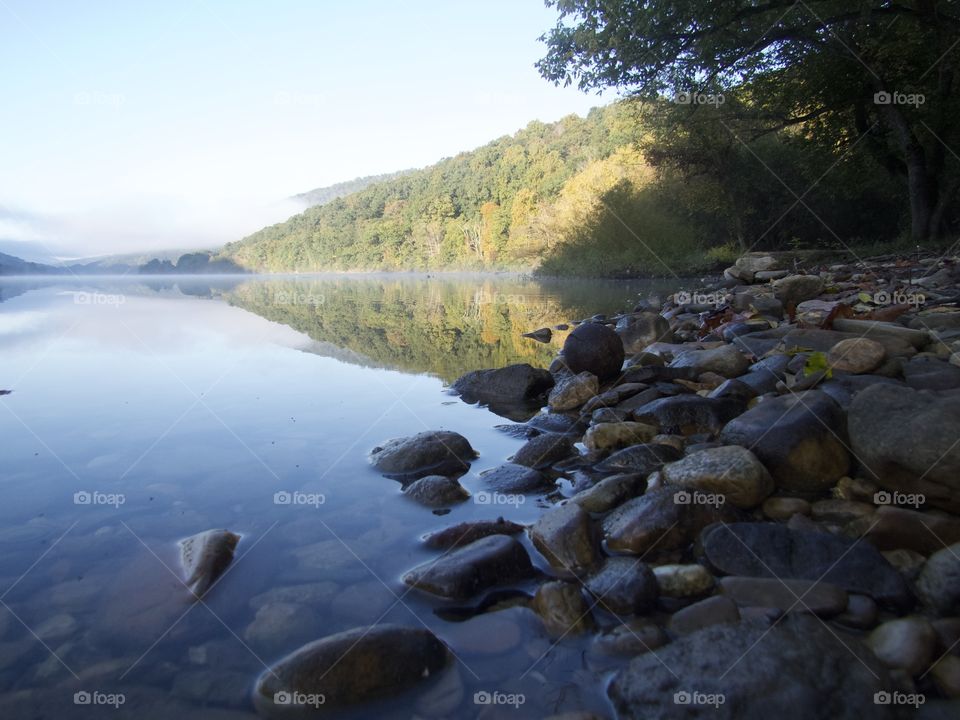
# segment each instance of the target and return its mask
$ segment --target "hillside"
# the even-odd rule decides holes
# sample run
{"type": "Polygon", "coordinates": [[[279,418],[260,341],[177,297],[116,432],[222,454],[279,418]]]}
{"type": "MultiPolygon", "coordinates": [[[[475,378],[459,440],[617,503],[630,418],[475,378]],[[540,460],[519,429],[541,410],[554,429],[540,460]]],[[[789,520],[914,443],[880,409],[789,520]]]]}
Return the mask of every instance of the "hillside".
{"type": "Polygon", "coordinates": [[[294,200],[301,202],[306,206],[311,207],[325,204],[337,199],[363,190],[373,184],[390,180],[414,171],[412,170],[404,170],[395,172],[361,177],[327,186],[318,188],[293,196],[294,200]]]}
{"type": "Polygon", "coordinates": [[[59,272],[59,270],[53,266],[26,261],[20,258],[3,253],[0,253],[0,275],[20,275],[43,274],[50,274],[59,272]]]}

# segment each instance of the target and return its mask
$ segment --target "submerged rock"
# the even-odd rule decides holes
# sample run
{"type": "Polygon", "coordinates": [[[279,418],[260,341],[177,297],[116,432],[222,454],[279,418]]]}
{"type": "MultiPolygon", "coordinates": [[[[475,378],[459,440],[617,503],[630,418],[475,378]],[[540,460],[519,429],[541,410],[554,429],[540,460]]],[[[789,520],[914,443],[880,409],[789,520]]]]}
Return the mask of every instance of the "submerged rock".
{"type": "Polygon", "coordinates": [[[540,586],[531,603],[531,607],[542,619],[550,636],[558,638],[587,631],[593,627],[593,621],[590,610],[577,584],[563,581],[550,581],[540,586]]]}
{"type": "Polygon", "coordinates": [[[427,547],[444,550],[468,545],[482,538],[492,535],[511,535],[516,534],[524,530],[524,526],[504,519],[500,517],[493,521],[482,521],[466,522],[439,530],[431,533],[424,538],[424,543],[427,547]]]}
{"type": "Polygon", "coordinates": [[[528,364],[514,364],[503,368],[472,371],[460,377],[451,387],[452,392],[460,395],[466,402],[477,402],[488,405],[493,412],[513,418],[514,410],[520,411],[539,406],[545,393],[554,385],[554,378],[547,370],[535,368],[528,364]]]}
{"type": "Polygon", "coordinates": [[[436,508],[449,506],[463,501],[470,497],[469,492],[455,479],[439,475],[430,475],[419,479],[406,486],[403,491],[405,495],[428,507],[436,508]]]}
{"type": "Polygon", "coordinates": [[[180,541],[181,561],[185,575],[184,583],[193,593],[196,598],[202,598],[232,562],[235,549],[240,539],[239,535],[226,530],[208,530],[180,541]]]}
{"type": "Polygon", "coordinates": [[[491,490],[502,493],[532,493],[548,490],[554,486],[554,482],[540,472],[532,468],[514,463],[506,463],[484,472],[480,476],[484,482],[491,490]]]}
{"type": "Polygon", "coordinates": [[[409,437],[392,439],[370,451],[369,460],[376,470],[385,476],[404,481],[410,481],[430,475],[461,475],[469,469],[470,462],[478,456],[467,439],[458,433],[450,431],[426,431],[409,437]]]}

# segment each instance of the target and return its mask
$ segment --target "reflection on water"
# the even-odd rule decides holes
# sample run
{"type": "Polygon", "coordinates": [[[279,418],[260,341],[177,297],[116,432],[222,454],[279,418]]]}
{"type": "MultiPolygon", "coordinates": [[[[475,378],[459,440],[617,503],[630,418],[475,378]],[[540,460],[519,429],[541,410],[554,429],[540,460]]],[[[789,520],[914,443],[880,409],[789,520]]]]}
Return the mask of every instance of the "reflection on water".
{"type": "Polygon", "coordinates": [[[473,493],[483,488],[477,474],[504,461],[521,443],[494,430],[496,415],[449,398],[442,385],[467,370],[519,361],[547,364],[557,348],[519,337],[522,332],[628,306],[649,286],[598,283],[553,285],[513,279],[393,277],[315,279],[58,279],[0,281],[0,388],[14,391],[0,398],[0,602],[0,717],[253,718],[248,690],[266,663],[318,637],[375,621],[427,626],[450,644],[461,660],[443,684],[381,707],[359,709],[357,717],[475,717],[483,708],[473,703],[474,692],[523,692],[525,718],[578,709],[605,710],[601,684],[612,660],[585,660],[582,641],[568,638],[555,648],[525,607],[455,622],[435,614],[445,603],[406,590],[399,577],[436,554],[421,547],[420,535],[461,521],[506,515],[520,523],[537,517],[535,502],[509,509],[466,502],[441,517],[401,496],[399,485],[371,471],[366,452],[386,438],[442,427],[465,434],[481,454],[462,483],[473,493]],[[211,528],[228,528],[242,535],[235,562],[203,603],[191,604],[179,578],[176,540],[211,528]],[[296,491],[324,497],[311,505],[277,504],[276,493],[296,491]],[[78,700],[124,696],[117,711],[74,704],[78,700]]]}

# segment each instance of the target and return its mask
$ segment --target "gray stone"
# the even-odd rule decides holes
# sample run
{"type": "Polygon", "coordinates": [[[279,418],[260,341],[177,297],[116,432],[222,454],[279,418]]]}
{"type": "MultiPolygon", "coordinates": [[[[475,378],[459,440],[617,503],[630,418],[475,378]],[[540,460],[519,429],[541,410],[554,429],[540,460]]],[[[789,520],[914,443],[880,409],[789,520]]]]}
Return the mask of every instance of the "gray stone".
{"type": "Polygon", "coordinates": [[[462,502],[471,496],[456,479],[438,475],[430,475],[419,479],[406,486],[403,491],[405,495],[428,507],[445,507],[462,502]]]}
{"type": "Polygon", "coordinates": [[[603,472],[629,473],[647,476],[667,463],[679,459],[682,453],[670,446],[657,443],[635,445],[616,452],[611,455],[596,466],[597,471],[603,472]]]}
{"type": "Polygon", "coordinates": [[[916,591],[922,601],[942,615],[960,614],[960,542],[935,552],[927,561],[917,580],[916,591]]]}
{"type": "Polygon", "coordinates": [[[673,342],[673,334],[667,320],[655,312],[642,312],[625,316],[617,322],[616,331],[622,342],[626,354],[635,355],[642,352],[647,346],[660,341],[673,342]]]}
{"type": "Polygon", "coordinates": [[[872,372],[886,360],[886,348],[878,342],[865,338],[856,338],[839,341],[827,354],[828,361],[833,370],[859,374],[872,372]]]}
{"type": "Polygon", "coordinates": [[[925,672],[934,658],[937,640],[934,629],[926,618],[919,616],[912,616],[893,620],[880,625],[867,637],[867,643],[883,664],[892,669],[900,669],[912,676],[925,672]]]}
{"type": "Polygon", "coordinates": [[[597,600],[598,606],[611,612],[623,615],[648,613],[654,609],[659,593],[659,589],[656,577],[651,569],[644,563],[633,558],[613,557],[608,559],[600,570],[587,579],[585,585],[587,589],[597,600]]]}
{"type": "Polygon", "coordinates": [[[714,578],[706,568],[699,564],[683,565],[674,564],[655,567],[653,570],[662,596],[676,598],[698,597],[710,591],[714,585],[714,578]]]}
{"type": "Polygon", "coordinates": [[[681,609],[672,616],[669,623],[669,630],[676,635],[686,635],[717,624],[738,623],[741,618],[737,605],[729,598],[717,595],[700,601],[681,609]]]}
{"type": "Polygon", "coordinates": [[[525,404],[538,401],[554,385],[554,379],[548,371],[533,367],[528,364],[516,364],[502,368],[472,371],[462,376],[451,386],[452,391],[461,395],[467,402],[479,402],[495,406],[503,404],[525,404]]]}
{"type": "Polygon", "coordinates": [[[712,372],[727,378],[735,378],[746,372],[750,364],[746,357],[735,347],[731,345],[724,345],[716,348],[703,350],[693,350],[681,353],[670,363],[670,367],[691,367],[699,373],[712,372]]]}
{"type": "Polygon", "coordinates": [[[843,589],[831,584],[814,580],[744,577],[731,576],[719,579],[720,592],[741,607],[749,606],[774,608],[784,613],[795,612],[807,612],[826,617],[839,614],[846,609],[848,602],[848,594],[843,589]]]}
{"type": "Polygon", "coordinates": [[[477,453],[463,435],[450,431],[426,431],[410,437],[393,439],[372,450],[369,457],[370,461],[376,470],[385,476],[403,480],[412,480],[432,474],[451,475],[460,475],[467,471],[472,460],[477,457],[477,453]]]}
{"type": "Polygon", "coordinates": [[[646,476],[642,474],[631,474],[627,473],[611,476],[603,479],[593,486],[573,496],[570,501],[577,504],[586,511],[592,513],[601,513],[609,511],[628,500],[642,494],[646,488],[646,476]]]}
{"type": "Polygon", "coordinates": [[[658,426],[661,433],[682,435],[705,434],[718,434],[725,425],[743,412],[746,406],[743,401],[733,398],[710,399],[694,395],[677,395],[656,400],[634,410],[633,416],[636,421],[658,426]]]}
{"type": "Polygon", "coordinates": [[[554,486],[554,482],[538,471],[531,468],[513,463],[506,463],[484,472],[480,476],[487,487],[494,491],[504,493],[533,493],[548,490],[554,486]]]}
{"type": "Polygon", "coordinates": [[[660,471],[664,482],[668,485],[678,488],[720,494],[736,507],[747,509],[759,505],[774,489],[773,481],[766,469],[751,451],[736,445],[732,445],[699,451],[688,455],[679,461],[665,465],[660,471]]]}
{"type": "Polygon", "coordinates": [[[548,561],[554,569],[566,573],[578,573],[593,567],[598,563],[600,557],[598,539],[593,529],[589,514],[576,503],[568,502],[566,504],[554,507],[546,512],[534,523],[529,532],[532,543],[548,561]]]}
{"type": "Polygon", "coordinates": [[[804,275],[792,275],[773,282],[774,293],[777,299],[785,304],[798,303],[816,298],[823,292],[824,284],[820,276],[804,275]]]}
{"type": "Polygon", "coordinates": [[[599,388],[597,376],[589,372],[585,371],[578,374],[561,378],[551,391],[548,398],[548,404],[552,412],[561,412],[576,409],[598,394],[599,388]]]}
{"type": "Polygon", "coordinates": [[[569,457],[573,451],[573,445],[570,439],[564,436],[557,436],[550,434],[544,434],[531,439],[515,453],[511,459],[513,463],[537,469],[548,467],[554,463],[569,457]]]}
{"type": "Polygon", "coordinates": [[[403,579],[406,584],[438,596],[455,599],[467,599],[486,589],[502,583],[509,583],[532,576],[533,568],[526,550],[516,539],[505,535],[493,535],[481,539],[421,565],[408,572],[403,579]]]}
{"type": "Polygon", "coordinates": [[[501,518],[492,521],[488,520],[465,522],[439,530],[433,532],[424,537],[424,543],[427,547],[445,550],[468,545],[482,538],[492,535],[514,535],[524,530],[524,526],[501,518]]]}
{"type": "Polygon", "coordinates": [[[550,581],[539,587],[531,603],[531,608],[541,617],[548,632],[553,637],[559,638],[584,632],[592,628],[593,624],[590,608],[583,597],[577,584],[563,581],[550,581]]]}
{"type": "Polygon", "coordinates": [[[583,442],[587,449],[592,451],[618,449],[637,444],[650,442],[657,433],[657,428],[646,424],[634,422],[624,422],[620,423],[599,423],[590,427],[584,437],[583,442]]]}

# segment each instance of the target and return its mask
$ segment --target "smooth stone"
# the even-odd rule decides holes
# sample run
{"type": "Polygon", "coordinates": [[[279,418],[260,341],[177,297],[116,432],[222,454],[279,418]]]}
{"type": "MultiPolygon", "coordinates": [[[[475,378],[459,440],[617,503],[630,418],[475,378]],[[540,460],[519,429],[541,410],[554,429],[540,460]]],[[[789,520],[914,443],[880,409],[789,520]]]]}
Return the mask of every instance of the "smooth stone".
{"type": "Polygon", "coordinates": [[[784,270],[784,256],[762,252],[748,252],[738,258],[735,262],[736,267],[755,275],[757,273],[784,270]]]}
{"type": "Polygon", "coordinates": [[[596,409],[591,413],[590,422],[593,425],[604,423],[617,423],[624,422],[629,420],[630,414],[628,410],[605,407],[596,409]]]}
{"type": "Polygon", "coordinates": [[[295,692],[323,697],[322,709],[328,712],[369,700],[391,696],[421,683],[447,666],[452,657],[447,647],[430,632],[422,628],[409,628],[393,625],[378,625],[371,627],[361,627],[317,640],[304,646],[277,662],[258,678],[254,692],[254,703],[259,712],[268,716],[276,712],[275,695],[281,692],[295,692]]]}
{"type": "Polygon", "coordinates": [[[882,554],[887,561],[907,580],[912,583],[918,578],[926,562],[926,556],[916,551],[903,548],[898,549],[883,551],[882,554]]]}
{"type": "Polygon", "coordinates": [[[848,595],[846,591],[829,583],[807,580],[729,576],[718,580],[720,593],[736,602],[739,607],[763,607],[774,608],[785,613],[794,612],[808,612],[825,617],[839,614],[846,609],[848,602],[848,595]]]}
{"type": "Polygon", "coordinates": [[[597,600],[597,605],[607,611],[622,615],[649,613],[656,606],[659,590],[656,577],[648,565],[636,559],[621,557],[611,557],[605,562],[602,568],[588,578],[585,583],[585,587],[597,600]]]}
{"type": "Polygon", "coordinates": [[[881,550],[909,549],[928,555],[942,548],[944,543],[955,543],[960,541],[960,519],[953,516],[923,512],[891,505],[880,505],[872,515],[848,523],[843,531],[852,537],[862,537],[881,550]]]}
{"type": "Polygon", "coordinates": [[[646,424],[635,422],[622,422],[618,423],[600,423],[589,427],[582,441],[589,451],[598,451],[614,449],[620,449],[633,445],[650,442],[654,436],[658,434],[657,428],[646,424]]]}
{"type": "Polygon", "coordinates": [[[578,573],[596,566],[600,558],[598,539],[593,527],[589,514],[576,503],[568,502],[546,511],[530,528],[529,535],[534,546],[547,560],[554,569],[566,573],[578,573]]]}
{"type": "Polygon", "coordinates": [[[786,521],[796,514],[807,515],[811,515],[811,505],[808,501],[801,498],[785,497],[771,497],[764,501],[761,509],[764,515],[772,520],[786,521]]]}
{"type": "Polygon", "coordinates": [[[878,608],[876,602],[869,596],[851,593],[848,597],[847,609],[832,620],[847,627],[865,630],[873,628],[877,624],[878,614],[878,608]]]}
{"type": "Polygon", "coordinates": [[[891,688],[890,675],[869,651],[852,643],[843,644],[817,619],[804,615],[789,616],[772,628],[767,621],[759,620],[714,625],[684,637],[653,653],[641,655],[616,674],[607,691],[618,717],[661,720],[711,717],[720,720],[777,718],[785,720],[873,718],[883,720],[900,717],[900,707],[874,704],[874,694],[891,688]],[[704,698],[722,697],[725,702],[707,705],[675,702],[676,694],[698,692],[704,698]]]}
{"type": "Polygon", "coordinates": [[[875,508],[872,504],[863,502],[839,499],[830,499],[814,502],[811,506],[811,513],[813,520],[843,524],[873,515],[875,508]]]}
{"type": "Polygon", "coordinates": [[[668,445],[651,443],[635,445],[616,452],[595,466],[599,472],[628,473],[640,474],[645,476],[658,469],[668,462],[676,461],[682,454],[673,447],[668,445]]]}
{"type": "Polygon", "coordinates": [[[742,402],[747,403],[759,394],[756,388],[736,378],[732,378],[724,381],[711,390],[707,396],[709,399],[728,398],[732,398],[742,402]]]}
{"type": "Polygon", "coordinates": [[[248,605],[255,611],[266,605],[273,604],[289,604],[302,605],[314,608],[329,603],[339,590],[339,584],[329,581],[303,584],[274,588],[251,598],[248,605]]]}
{"type": "Polygon", "coordinates": [[[916,582],[916,590],[919,597],[926,605],[933,608],[941,615],[960,614],[960,541],[935,553],[928,559],[916,582]]]}
{"type": "Polygon", "coordinates": [[[662,398],[646,404],[633,411],[633,417],[636,421],[658,426],[661,433],[687,436],[701,433],[710,434],[719,433],[727,423],[737,417],[745,409],[745,404],[741,401],[730,397],[715,399],[706,398],[695,395],[679,395],[671,397],[662,398]]]}
{"type": "Polygon", "coordinates": [[[662,341],[672,343],[673,337],[669,322],[656,312],[641,312],[625,316],[616,323],[615,331],[620,338],[626,354],[635,355],[643,353],[644,349],[654,343],[662,341]]]}
{"type": "MultiPolygon", "coordinates": [[[[948,655],[939,659],[930,670],[930,674],[938,690],[947,698],[960,698],[960,658],[953,655],[948,655]]],[[[957,707],[952,710],[956,711],[957,707]]]]}
{"type": "Polygon", "coordinates": [[[660,566],[653,568],[661,596],[676,598],[698,597],[710,591],[714,587],[715,579],[703,565],[695,564],[683,565],[675,564],[660,566]]]}
{"type": "Polygon", "coordinates": [[[700,538],[700,551],[707,565],[718,574],[757,577],[793,578],[831,583],[847,591],[869,595],[882,605],[897,608],[911,607],[913,598],[903,578],[871,544],[821,532],[791,529],[778,523],[734,523],[705,529],[700,538]]]}
{"type": "Polygon", "coordinates": [[[603,381],[619,374],[625,358],[624,343],[615,331],[602,324],[591,322],[580,325],[568,335],[563,346],[562,353],[566,366],[574,373],[588,372],[603,381]]]}
{"type": "Polygon", "coordinates": [[[773,480],[767,470],[750,450],[736,445],[703,450],[690,454],[678,461],[663,466],[660,471],[663,480],[669,486],[690,490],[696,490],[723,495],[727,501],[739,508],[748,509],[758,505],[775,490],[773,480]]]}
{"type": "Polygon", "coordinates": [[[271,652],[294,646],[305,637],[316,636],[322,632],[323,626],[319,614],[304,605],[288,603],[270,603],[261,606],[257,611],[255,618],[244,631],[243,635],[246,641],[258,649],[266,649],[271,652]]]}
{"type": "Polygon", "coordinates": [[[634,657],[643,653],[652,651],[665,645],[668,639],[664,631],[658,626],[647,620],[638,618],[618,625],[594,638],[593,647],[597,652],[608,655],[617,655],[634,657]]]}
{"type": "Polygon", "coordinates": [[[860,320],[848,318],[837,318],[832,325],[836,331],[851,333],[860,337],[880,341],[891,338],[907,343],[918,349],[927,344],[930,338],[929,334],[924,330],[911,329],[899,324],[872,320],[860,320]]]}
{"type": "Polygon", "coordinates": [[[627,500],[640,495],[645,491],[647,484],[645,474],[619,474],[605,478],[589,488],[573,496],[570,501],[577,504],[586,511],[590,513],[604,513],[622,504],[627,500]]]}
{"type": "Polygon", "coordinates": [[[556,436],[548,434],[544,434],[531,439],[516,452],[510,459],[512,463],[536,469],[543,469],[570,456],[573,451],[573,445],[570,439],[564,436],[556,436]]]}
{"type": "Polygon", "coordinates": [[[403,494],[428,507],[445,507],[462,502],[471,496],[469,492],[455,479],[439,475],[431,475],[419,479],[406,486],[403,490],[403,494]]]}
{"type": "Polygon", "coordinates": [[[540,403],[544,395],[554,384],[554,377],[546,370],[532,367],[528,364],[516,364],[501,368],[468,372],[452,384],[451,391],[461,395],[466,402],[478,402],[489,405],[495,412],[502,407],[507,408],[514,406],[524,407],[540,403]]]}
{"type": "Polygon", "coordinates": [[[553,638],[560,638],[570,635],[575,635],[589,630],[594,626],[590,610],[577,584],[561,581],[550,581],[539,587],[531,603],[531,608],[541,617],[548,632],[553,638]]]}
{"type": "Polygon", "coordinates": [[[676,635],[686,635],[710,626],[727,623],[738,623],[741,618],[737,605],[729,598],[719,595],[715,595],[688,606],[673,614],[668,625],[669,630],[676,635]]]}
{"type": "Polygon", "coordinates": [[[392,439],[370,451],[369,460],[376,470],[385,476],[402,480],[413,480],[430,475],[461,475],[469,469],[470,462],[478,456],[465,437],[453,431],[426,431],[409,437],[392,439]]]}
{"type": "Polygon", "coordinates": [[[586,424],[578,417],[556,413],[540,413],[531,418],[526,424],[528,428],[538,432],[580,437],[586,429],[586,424]]]}
{"type": "Polygon", "coordinates": [[[599,393],[599,385],[597,376],[589,372],[584,371],[576,375],[562,377],[552,389],[548,397],[548,405],[551,411],[560,412],[577,409],[599,393]]]}
{"type": "Polygon", "coordinates": [[[491,535],[459,548],[415,568],[407,573],[403,579],[406,584],[432,594],[451,599],[467,599],[484,590],[499,584],[507,584],[533,576],[533,568],[526,550],[516,539],[505,535],[491,535]]]}
{"type": "Polygon", "coordinates": [[[493,535],[514,535],[524,530],[524,526],[499,517],[495,520],[474,521],[462,523],[435,531],[424,537],[423,542],[427,547],[445,550],[465,546],[485,537],[493,535]]]}
{"type": "Polygon", "coordinates": [[[507,463],[483,472],[480,476],[486,486],[493,491],[509,494],[514,493],[533,493],[550,489],[555,483],[537,470],[521,465],[513,463],[507,463]]]}
{"type": "Polygon", "coordinates": [[[186,538],[179,542],[181,553],[181,562],[184,572],[184,585],[191,591],[195,598],[201,598],[212,588],[233,560],[235,549],[241,536],[224,529],[211,529],[186,538]]]}
{"type": "Polygon", "coordinates": [[[881,343],[865,338],[841,340],[827,353],[827,359],[831,367],[835,370],[859,374],[871,372],[880,366],[886,358],[886,349],[881,343]]]}
{"type": "Polygon", "coordinates": [[[718,348],[702,350],[693,350],[681,353],[670,363],[669,367],[691,367],[699,373],[713,372],[725,378],[735,378],[746,372],[750,364],[746,357],[734,345],[724,345],[718,348]]]}
{"type": "Polygon", "coordinates": [[[807,275],[791,275],[773,282],[774,295],[777,299],[786,304],[791,303],[798,303],[816,298],[823,292],[824,286],[823,280],[819,276],[807,275]]]}
{"type": "Polygon", "coordinates": [[[936,633],[927,619],[920,616],[910,616],[883,623],[870,633],[866,642],[883,664],[892,669],[902,669],[912,676],[917,675],[927,670],[934,657],[937,639],[936,633]]]}
{"type": "Polygon", "coordinates": [[[850,466],[850,455],[841,439],[844,431],[844,418],[840,407],[828,396],[819,391],[813,390],[801,393],[769,399],[758,404],[727,424],[720,435],[721,442],[749,447],[771,474],[778,488],[801,493],[820,493],[832,487],[839,478],[847,474],[850,466]]]}

